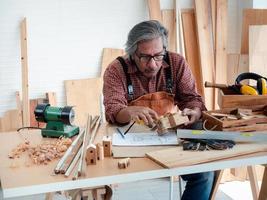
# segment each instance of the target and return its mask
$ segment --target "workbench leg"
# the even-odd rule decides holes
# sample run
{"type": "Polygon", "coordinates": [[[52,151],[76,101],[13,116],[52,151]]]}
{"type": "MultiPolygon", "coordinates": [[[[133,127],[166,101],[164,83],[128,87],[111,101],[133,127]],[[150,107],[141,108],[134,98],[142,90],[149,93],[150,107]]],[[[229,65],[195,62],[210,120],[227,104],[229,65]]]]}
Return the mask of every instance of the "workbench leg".
{"type": "Polygon", "coordinates": [[[174,179],[173,181],[173,176],[170,176],[170,182],[169,195],[169,200],[172,200],[173,198],[173,187],[174,183],[173,185],[174,179]]]}
{"type": "Polygon", "coordinates": [[[267,198],[267,165],[265,165],[265,168],[262,182],[261,189],[259,195],[259,200],[266,200],[267,198]]]}
{"type": "Polygon", "coordinates": [[[256,166],[247,166],[247,169],[250,183],[253,199],[253,200],[257,200],[258,198],[259,192],[259,188],[257,178],[255,167],[256,166]]]}
{"type": "Polygon", "coordinates": [[[217,170],[219,171],[215,171],[215,174],[214,181],[211,193],[210,200],[215,200],[216,194],[220,184],[224,170],[217,170]]]}

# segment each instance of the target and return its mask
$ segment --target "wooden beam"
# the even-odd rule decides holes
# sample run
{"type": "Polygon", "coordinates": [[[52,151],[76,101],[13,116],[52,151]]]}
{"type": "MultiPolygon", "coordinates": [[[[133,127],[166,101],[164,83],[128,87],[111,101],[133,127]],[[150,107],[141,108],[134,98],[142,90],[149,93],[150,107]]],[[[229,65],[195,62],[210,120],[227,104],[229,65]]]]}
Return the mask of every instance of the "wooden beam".
{"type": "Polygon", "coordinates": [[[159,20],[157,21],[162,22],[162,18],[160,8],[160,0],[147,0],[149,11],[149,19],[152,20],[159,20]]]}
{"type": "Polygon", "coordinates": [[[202,78],[202,73],[200,59],[200,54],[198,46],[197,36],[196,23],[195,18],[195,14],[193,9],[189,9],[191,10],[183,10],[181,13],[182,23],[183,25],[185,50],[185,57],[193,74],[194,78],[195,77],[198,93],[202,96],[204,95],[204,86],[202,78]]]}
{"type": "Polygon", "coordinates": [[[168,34],[168,50],[174,52],[178,51],[177,50],[176,43],[176,30],[175,17],[175,13],[173,9],[164,9],[166,10],[162,10],[162,23],[165,28],[169,31],[168,34]]]}
{"type": "Polygon", "coordinates": [[[21,23],[21,56],[22,74],[22,101],[23,119],[23,126],[30,126],[30,111],[29,94],[28,75],[28,65],[27,46],[27,26],[26,19],[25,17],[21,23]]]}
{"type": "MultiPolygon", "coordinates": [[[[200,52],[201,68],[202,68],[203,82],[206,81],[214,83],[215,79],[214,55],[214,48],[212,32],[212,27],[210,4],[209,0],[195,0],[195,8],[197,25],[198,35],[198,40],[200,52]]],[[[215,97],[215,92],[214,88],[205,88],[204,91],[205,100],[205,104],[208,110],[214,109],[215,97]]]]}

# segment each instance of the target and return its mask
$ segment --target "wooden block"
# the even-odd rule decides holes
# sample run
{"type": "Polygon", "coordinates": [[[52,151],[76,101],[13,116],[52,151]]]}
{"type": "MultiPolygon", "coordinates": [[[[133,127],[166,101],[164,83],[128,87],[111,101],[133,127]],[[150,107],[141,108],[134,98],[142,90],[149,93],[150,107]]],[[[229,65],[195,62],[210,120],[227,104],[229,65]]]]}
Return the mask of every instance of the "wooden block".
{"type": "Polygon", "coordinates": [[[111,138],[110,136],[104,136],[103,139],[104,156],[105,157],[111,157],[112,155],[112,149],[111,151],[112,147],[112,143],[111,138]]]}
{"type": "Polygon", "coordinates": [[[125,158],[118,161],[118,167],[119,169],[123,169],[127,168],[130,164],[130,158],[125,158]]]}
{"type": "Polygon", "coordinates": [[[98,143],[96,146],[97,150],[97,159],[99,160],[103,160],[104,158],[104,149],[102,144],[98,143]]]}
{"type": "Polygon", "coordinates": [[[86,161],[87,165],[96,164],[97,157],[97,153],[96,146],[94,144],[90,144],[90,146],[89,144],[86,150],[86,161]]]}
{"type": "Polygon", "coordinates": [[[176,114],[172,114],[169,118],[169,122],[170,120],[171,127],[176,127],[180,125],[184,124],[184,123],[189,121],[188,116],[184,116],[180,114],[182,113],[174,113],[176,114]]]}

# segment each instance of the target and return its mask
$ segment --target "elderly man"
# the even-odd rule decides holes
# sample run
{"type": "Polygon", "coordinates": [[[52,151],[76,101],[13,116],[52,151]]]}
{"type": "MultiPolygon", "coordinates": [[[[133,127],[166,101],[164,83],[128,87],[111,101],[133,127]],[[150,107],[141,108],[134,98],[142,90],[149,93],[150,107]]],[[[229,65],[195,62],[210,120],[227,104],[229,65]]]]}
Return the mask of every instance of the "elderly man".
{"type": "MultiPolygon", "coordinates": [[[[206,109],[201,96],[197,92],[194,78],[187,63],[183,57],[176,53],[167,51],[167,43],[168,31],[157,21],[152,20],[142,22],[136,25],[130,30],[126,44],[126,56],[116,58],[107,68],[104,75],[104,85],[103,90],[106,119],[111,123],[124,124],[128,123],[132,120],[143,120],[145,124],[150,125],[160,116],[173,111],[178,107],[182,112],[183,115],[188,115],[190,121],[183,125],[188,126],[194,125],[201,117],[202,110],[206,109]]],[[[214,172],[196,173],[195,174],[185,175],[181,176],[187,183],[182,198],[183,200],[188,199],[208,200],[211,192],[214,176],[214,172]]]]}

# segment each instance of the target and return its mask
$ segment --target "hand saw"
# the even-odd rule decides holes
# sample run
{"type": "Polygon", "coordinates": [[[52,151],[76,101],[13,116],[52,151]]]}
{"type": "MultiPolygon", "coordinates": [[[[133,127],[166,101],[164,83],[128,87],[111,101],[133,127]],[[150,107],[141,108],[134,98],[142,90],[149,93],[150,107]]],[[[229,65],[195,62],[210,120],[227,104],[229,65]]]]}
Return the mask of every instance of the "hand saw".
{"type": "Polygon", "coordinates": [[[222,131],[211,131],[197,130],[181,129],[177,129],[177,136],[178,138],[203,139],[212,139],[227,140],[231,140],[237,142],[267,142],[267,130],[265,133],[264,131],[258,132],[234,132],[226,131],[228,132],[222,131]]]}

